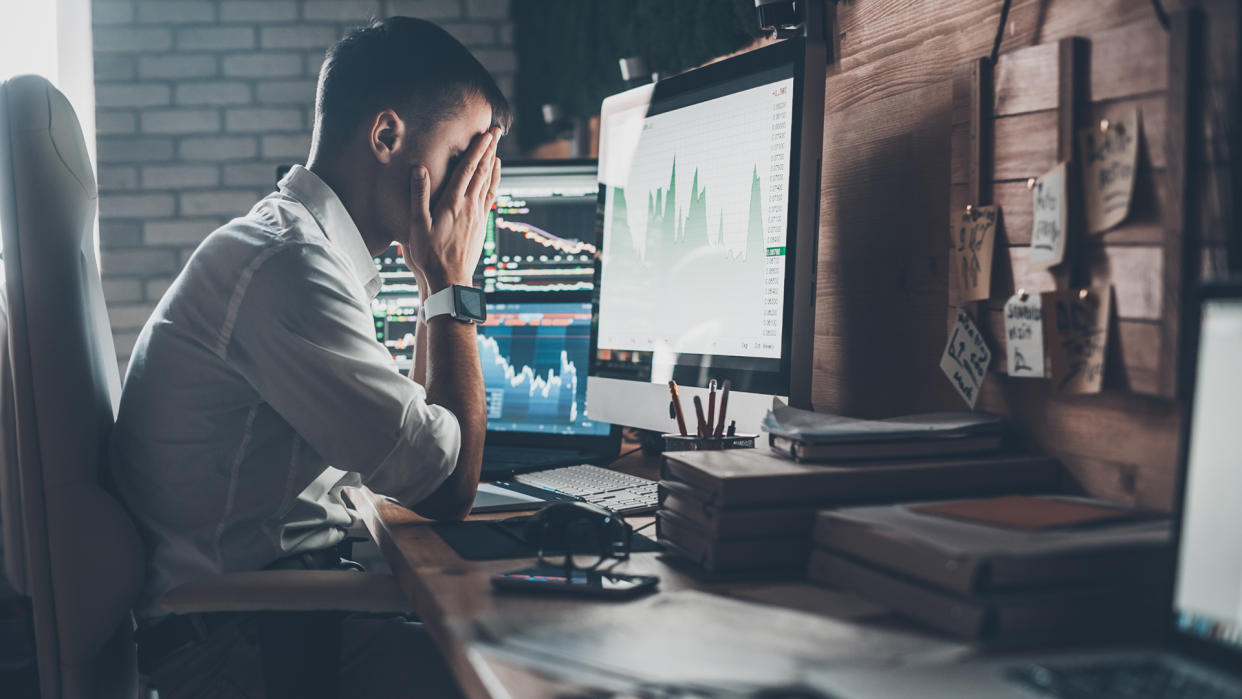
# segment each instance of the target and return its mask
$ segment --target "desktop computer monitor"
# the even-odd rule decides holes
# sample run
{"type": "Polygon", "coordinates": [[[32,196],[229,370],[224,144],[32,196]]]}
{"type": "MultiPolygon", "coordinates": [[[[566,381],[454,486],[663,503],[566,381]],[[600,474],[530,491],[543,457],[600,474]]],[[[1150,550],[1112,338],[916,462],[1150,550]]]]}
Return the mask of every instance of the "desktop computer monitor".
{"type": "MultiPolygon", "coordinates": [[[[597,173],[595,160],[583,159],[504,164],[495,203],[487,219],[483,254],[475,273],[474,284],[488,293],[489,300],[565,300],[590,302],[594,284],[597,235],[597,173]]],[[[372,305],[377,337],[404,372],[412,363],[415,326],[419,302],[416,281],[404,263],[399,246],[393,245],[374,259],[384,284],[372,305]]],[[[583,357],[582,369],[583,387],[585,383],[587,356],[583,357]]]]}
{"type": "Polygon", "coordinates": [[[601,109],[599,160],[601,259],[597,269],[595,347],[587,389],[593,417],[615,423],[664,431],[677,429],[669,414],[668,380],[677,381],[691,432],[694,428],[693,396],[704,396],[710,379],[732,381],[729,412],[741,432],[756,432],[775,395],[801,407],[810,407],[818,184],[822,143],[825,54],[821,44],[791,39],[607,98],[601,109]]]}
{"type": "Polygon", "coordinates": [[[583,292],[589,300],[594,284],[596,248],[597,170],[594,159],[540,163],[505,164],[495,203],[487,222],[483,254],[476,276],[476,283],[488,294],[504,293],[537,294],[548,292],[583,292]]]}

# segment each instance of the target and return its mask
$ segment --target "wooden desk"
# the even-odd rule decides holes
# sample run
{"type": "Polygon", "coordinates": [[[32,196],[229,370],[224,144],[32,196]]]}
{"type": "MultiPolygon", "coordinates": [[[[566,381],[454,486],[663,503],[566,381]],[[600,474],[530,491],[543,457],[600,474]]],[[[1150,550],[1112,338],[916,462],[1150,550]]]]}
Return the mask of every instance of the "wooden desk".
{"type": "MultiPolygon", "coordinates": [[[[492,575],[533,563],[531,559],[465,561],[429,527],[430,521],[365,490],[350,490],[350,496],[410,600],[440,648],[465,694],[471,698],[522,697],[550,697],[574,689],[553,679],[477,651],[469,620],[495,613],[555,612],[580,608],[585,604],[627,604],[613,601],[594,602],[562,597],[507,594],[494,594],[489,580],[492,575]]],[[[765,602],[854,621],[864,618],[891,621],[886,611],[851,595],[799,582],[708,583],[697,579],[685,570],[670,564],[658,553],[638,553],[616,570],[630,573],[659,575],[661,592],[695,588],[732,597],[765,602]]],[[[658,459],[645,459],[638,452],[615,465],[618,470],[650,478],[657,477],[658,459]]],[[[470,516],[472,520],[503,518],[513,513],[470,516]]],[[[651,521],[651,517],[629,518],[636,529],[651,521]]]]}

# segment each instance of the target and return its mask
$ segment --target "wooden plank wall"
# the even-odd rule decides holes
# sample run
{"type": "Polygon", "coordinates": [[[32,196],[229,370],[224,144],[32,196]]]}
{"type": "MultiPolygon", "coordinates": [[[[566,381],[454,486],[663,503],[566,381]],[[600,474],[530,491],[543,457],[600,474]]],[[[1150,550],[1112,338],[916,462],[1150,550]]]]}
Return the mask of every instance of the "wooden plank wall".
{"type": "MultiPolygon", "coordinates": [[[[817,409],[863,416],[885,416],[924,410],[958,409],[963,405],[937,367],[945,339],[950,209],[965,204],[964,173],[953,168],[954,122],[962,120],[961,93],[954,94],[954,68],[989,53],[1000,12],[1001,0],[845,0],[836,6],[841,58],[828,70],[817,305],[814,401],[817,409]]],[[[1127,223],[1081,251],[1087,268],[1116,284],[1118,323],[1112,337],[1126,370],[1123,382],[1094,397],[1052,394],[1046,381],[1009,381],[993,374],[981,395],[981,407],[1012,415],[1029,445],[1060,457],[1079,488],[1094,494],[1157,507],[1170,506],[1179,428],[1177,401],[1134,394],[1134,389],[1154,388],[1161,343],[1173,341],[1161,334],[1164,206],[1157,183],[1166,173],[1164,90],[1168,87],[1167,42],[1157,50],[1132,40],[1139,34],[1163,37],[1149,0],[1014,0],[995,72],[996,96],[994,202],[1003,206],[1005,230],[998,300],[1013,282],[1032,290],[1051,288],[1052,275],[1023,275],[1031,213],[1026,178],[1044,173],[1056,160],[1057,41],[1072,36],[1090,40],[1090,63],[1130,67],[1089,82],[1090,119],[1109,118],[1137,104],[1143,111],[1145,174],[1139,179],[1135,213],[1127,223]]],[[[1228,179],[1227,117],[1236,97],[1236,2],[1164,2],[1171,13],[1186,6],[1203,7],[1208,14],[1205,168],[1204,187],[1194,190],[1204,246],[1199,253],[1206,273],[1221,274],[1226,268],[1224,252],[1235,229],[1232,205],[1236,184],[1228,179]]]]}
{"type": "MultiPolygon", "coordinates": [[[[1086,44],[1084,69],[1089,65],[1091,101],[1085,108],[1085,122],[1116,121],[1135,108],[1141,115],[1139,161],[1132,210],[1126,221],[1103,234],[1084,236],[1080,226],[1071,225],[1075,242],[1064,264],[1050,270],[1027,270],[1033,210],[1026,179],[1040,176],[1058,162],[1059,43],[1046,43],[1001,54],[995,68],[991,147],[993,176],[986,189],[991,193],[990,203],[1000,205],[1003,219],[996,240],[990,299],[979,307],[998,356],[1005,356],[1002,312],[1005,301],[1020,288],[1032,293],[1068,288],[1068,277],[1075,276],[1083,286],[1113,286],[1117,323],[1110,338],[1109,387],[1120,391],[1172,397],[1168,387],[1177,371],[1161,361],[1169,343],[1175,343],[1176,300],[1166,296],[1159,281],[1169,266],[1180,266],[1180,255],[1166,256],[1168,203],[1171,187],[1166,147],[1170,137],[1166,116],[1170,35],[1156,23],[1142,20],[1094,34],[1086,44]],[[1030,81],[1029,75],[1052,77],[1030,81]]],[[[971,83],[965,65],[959,67],[953,81],[954,103],[950,217],[970,203],[966,170],[972,155],[968,142],[971,83]]],[[[1005,375],[1004,361],[993,362],[993,373],[1005,375]]],[[[949,306],[962,305],[950,289],[949,306]]]]}

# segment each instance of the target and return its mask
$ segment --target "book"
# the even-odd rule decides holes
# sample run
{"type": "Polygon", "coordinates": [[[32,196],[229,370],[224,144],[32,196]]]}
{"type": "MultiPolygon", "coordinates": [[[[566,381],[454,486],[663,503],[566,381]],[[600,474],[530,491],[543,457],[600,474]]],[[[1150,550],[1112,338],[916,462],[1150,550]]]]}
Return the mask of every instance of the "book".
{"type": "Polygon", "coordinates": [[[966,597],[922,585],[907,578],[869,566],[853,558],[817,548],[810,554],[807,576],[814,582],[851,591],[868,600],[956,637],[1001,645],[1023,645],[1054,641],[1060,644],[1077,641],[1130,640],[1158,633],[1162,620],[1164,594],[1160,585],[1123,582],[1027,590],[1023,593],[1004,593],[966,597]]]}
{"type": "Polygon", "coordinates": [[[999,450],[1003,445],[1003,438],[1000,434],[950,438],[835,442],[809,442],[770,433],[768,442],[773,450],[801,462],[826,462],[873,459],[913,458],[973,454],[999,450]]]}
{"type": "MultiPolygon", "coordinates": [[[[812,536],[816,546],[937,588],[963,595],[990,593],[1052,585],[1151,580],[1170,568],[1171,526],[1168,517],[1146,513],[1136,521],[1105,522],[1082,528],[1040,529],[1018,529],[968,521],[920,511],[923,505],[885,505],[825,510],[818,515],[812,536]]],[[[1053,504],[1068,503],[1083,506],[1101,501],[1067,496],[1038,496],[1053,504]]]]}
{"type": "Polygon", "coordinates": [[[772,434],[809,443],[831,443],[945,439],[1001,433],[1006,424],[1002,416],[981,412],[949,412],[917,414],[877,420],[868,420],[793,408],[786,405],[778,399],[774,399],[773,408],[765,417],[762,428],[772,434]]]}
{"type": "Polygon", "coordinates": [[[817,508],[812,506],[791,507],[785,506],[724,509],[702,500],[694,489],[686,484],[676,481],[663,480],[658,483],[660,507],[687,519],[713,539],[751,538],[778,535],[785,535],[808,539],[817,513],[817,508]]]}
{"type": "Polygon", "coordinates": [[[975,457],[949,457],[917,460],[901,459],[846,462],[823,465],[796,462],[762,450],[735,450],[665,453],[661,478],[684,482],[699,493],[699,499],[720,508],[785,505],[833,506],[918,499],[929,499],[1003,493],[1056,492],[1063,478],[1059,462],[1049,457],[1006,453],[975,457]]]}
{"type": "Polygon", "coordinates": [[[811,545],[809,536],[778,535],[746,539],[721,540],[713,539],[709,533],[695,526],[693,522],[666,509],[656,512],[657,539],[672,551],[691,561],[699,567],[713,573],[747,571],[761,569],[768,571],[799,571],[805,568],[811,545]]]}

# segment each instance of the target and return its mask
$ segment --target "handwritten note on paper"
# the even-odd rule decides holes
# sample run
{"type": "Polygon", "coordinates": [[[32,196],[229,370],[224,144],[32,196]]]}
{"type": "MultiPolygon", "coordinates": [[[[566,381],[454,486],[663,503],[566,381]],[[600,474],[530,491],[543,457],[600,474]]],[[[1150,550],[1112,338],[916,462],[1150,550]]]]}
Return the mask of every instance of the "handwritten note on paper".
{"type": "Polygon", "coordinates": [[[1027,266],[1034,269],[1044,269],[1061,263],[1064,259],[1067,228],[1067,166],[1063,161],[1035,181],[1033,189],[1033,225],[1030,249],[1027,266]]]}
{"type": "Polygon", "coordinates": [[[963,301],[985,300],[990,296],[991,273],[994,243],[999,208],[995,206],[979,206],[963,212],[959,220],[953,243],[958,285],[963,301]]]}
{"type": "Polygon", "coordinates": [[[1111,286],[1079,290],[1067,290],[1043,294],[1044,328],[1047,338],[1053,383],[1057,390],[1069,393],[1099,393],[1103,383],[1111,303],[1111,286]]]}
{"type": "Polygon", "coordinates": [[[1037,294],[1017,294],[1010,298],[1005,305],[1003,312],[1009,376],[1017,377],[1040,378],[1045,376],[1044,365],[1044,336],[1042,322],[1041,296],[1037,294]]]}
{"type": "Polygon", "coordinates": [[[1119,224],[1128,216],[1136,177],[1140,122],[1138,109],[1129,111],[1121,120],[1080,130],[1081,152],[1083,167],[1083,185],[1085,189],[1085,206],[1088,232],[1095,233],[1107,230],[1119,224]]]}
{"type": "Polygon", "coordinates": [[[956,322],[950,333],[948,342],[940,363],[941,369],[968,405],[973,409],[991,360],[991,352],[976,326],[964,311],[958,308],[956,322]]]}

